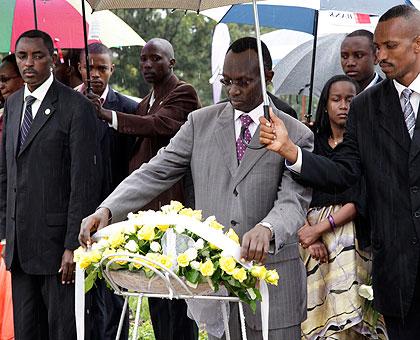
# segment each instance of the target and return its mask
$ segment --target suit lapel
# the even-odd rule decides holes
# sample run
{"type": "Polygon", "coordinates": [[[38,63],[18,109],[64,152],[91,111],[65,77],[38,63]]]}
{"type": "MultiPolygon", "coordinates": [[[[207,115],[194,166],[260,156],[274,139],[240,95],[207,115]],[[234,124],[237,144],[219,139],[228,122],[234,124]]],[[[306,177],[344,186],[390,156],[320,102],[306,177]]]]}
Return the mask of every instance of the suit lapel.
{"type": "Polygon", "coordinates": [[[392,81],[387,79],[384,82],[383,90],[381,94],[381,98],[379,99],[381,116],[379,119],[379,124],[400,147],[408,153],[410,149],[410,143],[411,141],[405,124],[404,117],[398,95],[398,93],[393,84],[392,81]]]}
{"type": "Polygon", "coordinates": [[[420,105],[417,114],[416,124],[410,148],[409,161],[410,163],[413,162],[420,152],[420,105]]]}
{"type": "Polygon", "coordinates": [[[28,135],[24,143],[20,149],[18,156],[19,157],[24,151],[32,141],[39,131],[55,112],[55,103],[58,98],[55,80],[50,87],[44,99],[41,104],[33,121],[28,135]]]}
{"type": "Polygon", "coordinates": [[[10,129],[7,131],[12,131],[13,137],[13,145],[14,155],[17,155],[19,139],[20,129],[20,124],[22,115],[23,107],[23,101],[24,88],[23,88],[19,90],[20,92],[17,100],[19,104],[14,106],[15,107],[9,106],[8,107],[7,118],[10,123],[10,129]]]}
{"type": "Polygon", "coordinates": [[[221,113],[217,120],[214,135],[217,144],[220,150],[221,154],[225,161],[225,163],[231,174],[234,178],[238,168],[238,164],[236,156],[236,142],[235,138],[234,117],[234,112],[233,108],[230,103],[227,103],[221,113]]]}

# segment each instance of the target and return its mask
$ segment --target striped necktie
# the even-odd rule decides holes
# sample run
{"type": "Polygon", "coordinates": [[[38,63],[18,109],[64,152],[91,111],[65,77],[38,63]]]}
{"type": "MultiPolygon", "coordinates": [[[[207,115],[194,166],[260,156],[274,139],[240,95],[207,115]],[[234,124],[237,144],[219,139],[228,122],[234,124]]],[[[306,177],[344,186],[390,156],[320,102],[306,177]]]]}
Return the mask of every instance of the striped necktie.
{"type": "Polygon", "coordinates": [[[20,132],[20,147],[23,145],[29,133],[31,125],[32,125],[33,118],[32,113],[32,105],[36,99],[35,97],[31,96],[27,96],[25,99],[26,104],[25,109],[23,121],[21,125],[20,132]]]}
{"type": "Polygon", "coordinates": [[[401,96],[403,100],[403,107],[402,107],[404,115],[405,122],[409,133],[411,139],[413,136],[416,121],[414,111],[410,101],[410,98],[412,94],[412,90],[411,90],[407,88],[402,91],[402,92],[401,96]]]}
{"type": "MultiPolygon", "coordinates": [[[[250,124],[253,122],[252,118],[248,115],[243,114],[240,117],[242,127],[241,132],[244,130],[244,138],[245,142],[249,144],[250,142],[252,137],[249,128],[250,124]]],[[[236,142],[237,156],[239,163],[242,159],[246,150],[246,146],[242,140],[240,135],[236,142]]]]}

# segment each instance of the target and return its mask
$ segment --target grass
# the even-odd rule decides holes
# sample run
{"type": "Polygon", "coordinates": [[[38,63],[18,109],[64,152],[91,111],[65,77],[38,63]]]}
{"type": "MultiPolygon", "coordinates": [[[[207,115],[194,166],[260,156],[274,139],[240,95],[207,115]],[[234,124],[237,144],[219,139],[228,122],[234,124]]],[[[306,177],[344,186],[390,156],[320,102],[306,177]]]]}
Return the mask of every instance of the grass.
{"type": "MultiPolygon", "coordinates": [[[[137,340],[155,340],[152,324],[150,318],[148,303],[147,298],[144,298],[142,302],[140,317],[140,325],[138,329],[138,335],[137,340]]],[[[134,297],[129,297],[130,321],[130,335],[129,339],[131,340],[131,338],[134,326],[135,316],[138,298],[134,297]]],[[[206,340],[208,339],[206,331],[200,331],[199,340],[206,340]]]]}

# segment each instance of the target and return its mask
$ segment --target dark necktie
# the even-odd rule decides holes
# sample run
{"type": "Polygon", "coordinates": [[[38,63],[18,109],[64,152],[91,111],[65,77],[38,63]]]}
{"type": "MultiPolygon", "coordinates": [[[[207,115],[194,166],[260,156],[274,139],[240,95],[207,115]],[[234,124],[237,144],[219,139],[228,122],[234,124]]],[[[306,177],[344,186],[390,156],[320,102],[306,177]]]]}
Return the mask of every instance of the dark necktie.
{"type": "Polygon", "coordinates": [[[33,121],[32,112],[32,105],[36,99],[35,97],[31,96],[27,96],[25,99],[26,103],[23,121],[20,130],[20,145],[21,147],[24,143],[28,135],[33,121]]]}
{"type": "Polygon", "coordinates": [[[402,107],[404,115],[405,122],[409,133],[411,139],[413,136],[416,121],[415,120],[415,116],[413,108],[410,101],[410,98],[412,94],[412,90],[411,90],[407,88],[403,90],[401,95],[403,100],[403,107],[402,107]]]}
{"type": "Polygon", "coordinates": [[[239,163],[242,159],[246,150],[246,146],[242,140],[241,137],[243,129],[244,131],[244,140],[249,144],[251,140],[251,134],[249,129],[249,125],[253,122],[252,118],[248,115],[243,114],[240,117],[241,122],[242,126],[241,133],[239,137],[236,142],[237,159],[238,159],[239,163]]]}

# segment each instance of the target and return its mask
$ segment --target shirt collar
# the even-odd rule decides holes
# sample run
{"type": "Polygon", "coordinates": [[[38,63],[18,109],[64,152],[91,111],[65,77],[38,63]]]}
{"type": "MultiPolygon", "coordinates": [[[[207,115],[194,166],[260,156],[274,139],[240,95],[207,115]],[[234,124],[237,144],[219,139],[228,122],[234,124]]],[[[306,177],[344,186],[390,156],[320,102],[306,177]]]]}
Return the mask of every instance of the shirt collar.
{"type": "Polygon", "coordinates": [[[42,102],[46,95],[54,79],[52,73],[51,73],[48,79],[32,92],[31,92],[28,87],[26,83],[25,85],[24,92],[24,97],[25,101],[28,96],[32,96],[36,98],[38,100],[42,102]]]}
{"type": "Polygon", "coordinates": [[[375,71],[375,75],[372,81],[368,84],[364,90],[365,90],[371,87],[376,84],[376,83],[379,78],[378,72],[377,74],[375,71]]]}
{"type": "Polygon", "coordinates": [[[241,115],[246,114],[244,115],[249,115],[254,123],[259,124],[259,117],[263,116],[264,112],[263,107],[263,101],[262,103],[249,112],[247,113],[236,109],[234,110],[234,114],[235,122],[241,115]]]}
{"type": "MultiPolygon", "coordinates": [[[[100,97],[103,103],[104,101],[105,103],[108,94],[109,92],[109,85],[107,85],[104,91],[100,97]]],[[[81,93],[84,93],[86,86],[82,83],[73,89],[81,93]]]]}
{"type": "Polygon", "coordinates": [[[396,89],[398,93],[399,97],[401,97],[401,94],[404,89],[408,88],[418,94],[420,94],[420,74],[417,75],[417,76],[409,86],[407,87],[401,84],[394,79],[393,82],[396,89]]]}

